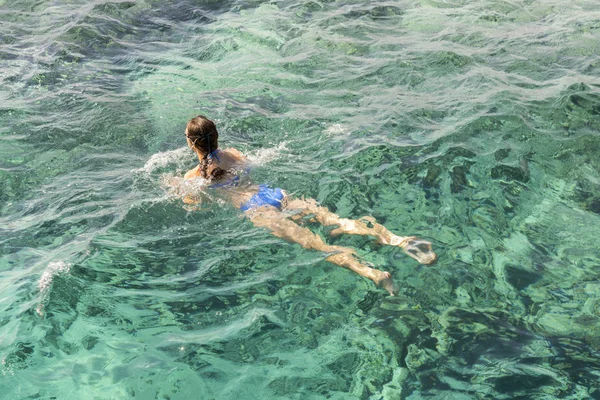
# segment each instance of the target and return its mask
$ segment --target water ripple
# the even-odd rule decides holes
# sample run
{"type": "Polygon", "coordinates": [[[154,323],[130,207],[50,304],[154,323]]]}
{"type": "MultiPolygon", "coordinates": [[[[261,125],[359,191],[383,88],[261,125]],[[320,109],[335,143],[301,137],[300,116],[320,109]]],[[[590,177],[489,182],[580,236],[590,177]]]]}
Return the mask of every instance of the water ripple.
{"type": "Polygon", "coordinates": [[[0,369],[4,379],[0,387],[11,398],[82,396],[124,398],[324,398],[517,397],[590,398],[597,392],[600,309],[598,297],[600,202],[599,181],[600,83],[598,6],[593,0],[531,2],[449,1],[309,2],[154,1],[35,1],[0,2],[0,294],[0,369]],[[294,195],[312,197],[345,217],[372,215],[397,233],[419,235],[433,241],[440,260],[433,267],[419,267],[396,248],[377,246],[358,236],[330,239],[334,244],[354,247],[365,260],[390,271],[401,288],[397,298],[387,298],[367,281],[326,263],[323,256],[282,241],[255,227],[199,182],[180,179],[197,162],[182,141],[186,120],[202,112],[218,122],[221,144],[242,149],[254,163],[248,179],[282,187],[294,195]],[[196,190],[211,198],[197,211],[185,210],[179,197],[196,190]]]}

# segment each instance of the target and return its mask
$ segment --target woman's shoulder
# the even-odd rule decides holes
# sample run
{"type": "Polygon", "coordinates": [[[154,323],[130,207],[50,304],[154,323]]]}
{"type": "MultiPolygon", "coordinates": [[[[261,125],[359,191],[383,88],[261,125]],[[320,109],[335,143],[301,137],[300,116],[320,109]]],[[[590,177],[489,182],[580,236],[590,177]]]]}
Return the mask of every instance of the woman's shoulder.
{"type": "Polygon", "coordinates": [[[238,150],[233,148],[222,149],[222,153],[226,156],[222,158],[224,162],[226,168],[232,168],[230,167],[236,168],[247,163],[248,160],[244,154],[238,150]]]}
{"type": "Polygon", "coordinates": [[[245,161],[246,158],[243,154],[243,153],[238,150],[234,148],[228,148],[223,150],[224,153],[233,158],[238,160],[239,161],[245,161]]]}

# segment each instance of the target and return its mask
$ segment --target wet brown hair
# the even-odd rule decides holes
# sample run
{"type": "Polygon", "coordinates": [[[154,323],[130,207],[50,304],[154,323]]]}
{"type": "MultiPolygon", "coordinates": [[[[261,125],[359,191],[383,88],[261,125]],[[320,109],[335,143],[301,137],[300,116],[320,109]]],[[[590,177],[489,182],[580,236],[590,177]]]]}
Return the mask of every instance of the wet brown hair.
{"type": "Polygon", "coordinates": [[[193,118],[188,122],[185,133],[187,138],[191,141],[192,147],[200,152],[204,157],[199,166],[200,174],[202,178],[212,180],[222,177],[227,172],[210,163],[213,153],[218,150],[218,133],[215,123],[202,115],[193,118]]]}
{"type": "Polygon", "coordinates": [[[218,133],[215,123],[202,115],[192,118],[188,123],[186,129],[186,136],[191,140],[193,147],[200,151],[205,156],[216,150],[218,147],[218,133]]]}

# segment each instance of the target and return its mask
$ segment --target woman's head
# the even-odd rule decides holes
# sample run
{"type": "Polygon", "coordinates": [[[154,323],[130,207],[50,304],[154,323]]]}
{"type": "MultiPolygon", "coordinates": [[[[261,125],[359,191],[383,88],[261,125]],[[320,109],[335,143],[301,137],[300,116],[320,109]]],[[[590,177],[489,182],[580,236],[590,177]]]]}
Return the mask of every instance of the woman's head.
{"type": "Polygon", "coordinates": [[[185,133],[190,147],[200,152],[204,156],[206,156],[218,149],[218,133],[214,122],[202,115],[190,119],[187,125],[185,133]]]}

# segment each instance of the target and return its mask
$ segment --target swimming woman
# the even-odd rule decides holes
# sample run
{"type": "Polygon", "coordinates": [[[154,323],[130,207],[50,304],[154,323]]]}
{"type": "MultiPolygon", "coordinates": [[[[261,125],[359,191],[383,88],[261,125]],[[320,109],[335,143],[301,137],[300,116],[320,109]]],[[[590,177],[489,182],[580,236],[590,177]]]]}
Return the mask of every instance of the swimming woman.
{"type": "MultiPolygon", "coordinates": [[[[299,224],[306,219],[318,222],[325,226],[336,226],[329,235],[350,234],[373,236],[378,243],[402,248],[408,255],[423,264],[430,264],[436,260],[436,254],[432,251],[431,243],[412,237],[402,237],[394,234],[370,217],[364,217],[358,220],[342,218],[321,206],[314,199],[292,199],[283,190],[262,185],[241,185],[239,173],[247,166],[247,160],[242,153],[233,148],[218,149],[218,134],[215,124],[204,116],[199,116],[190,120],[185,131],[188,146],[198,155],[199,165],[185,174],[184,179],[204,178],[212,187],[222,190],[224,195],[235,207],[240,208],[255,226],[267,228],[274,235],[288,241],[298,243],[304,248],[317,250],[328,254],[325,260],[351,270],[367,278],[394,295],[396,290],[390,273],[372,268],[361,261],[353,249],[345,247],[328,245],[322,238],[299,224]]],[[[198,199],[189,194],[183,200],[187,203],[198,203],[198,199]]]]}

